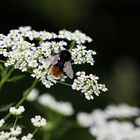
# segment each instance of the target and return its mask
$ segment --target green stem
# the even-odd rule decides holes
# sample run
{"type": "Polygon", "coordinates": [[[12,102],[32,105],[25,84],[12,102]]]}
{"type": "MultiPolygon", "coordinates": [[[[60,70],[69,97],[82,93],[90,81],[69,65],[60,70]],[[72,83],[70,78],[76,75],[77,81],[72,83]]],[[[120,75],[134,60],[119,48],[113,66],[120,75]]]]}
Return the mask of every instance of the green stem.
{"type": "Polygon", "coordinates": [[[17,115],[14,123],[13,127],[14,129],[16,125],[18,120],[18,119],[17,115]]]}
{"type": "MultiPolygon", "coordinates": [[[[33,83],[29,89],[25,91],[25,94],[24,92],[23,96],[16,105],[15,107],[18,108],[26,99],[32,90],[36,85],[38,81],[36,78],[33,83]]],[[[5,122],[8,118],[9,120],[9,118],[11,115],[11,113],[8,113],[4,118],[5,122]]]]}
{"type": "Polygon", "coordinates": [[[57,83],[64,85],[71,87],[71,84],[62,82],[61,81],[57,81],[57,83]]]}
{"type": "Polygon", "coordinates": [[[4,82],[5,81],[1,80],[0,85],[0,92],[4,84],[4,82]]]}
{"type": "Polygon", "coordinates": [[[14,67],[11,67],[9,71],[9,69],[5,69],[7,70],[5,71],[0,82],[0,90],[1,90],[4,84],[8,79],[11,75],[14,69],[14,67]],[[8,72],[7,73],[7,71],[8,71],[8,72]]]}
{"type": "Polygon", "coordinates": [[[76,45],[76,41],[71,41],[73,42],[69,45],[69,49],[71,49],[76,45]]]}
{"type": "Polygon", "coordinates": [[[40,128],[36,128],[32,134],[32,135],[36,135],[35,134],[38,130],[40,128]]]}
{"type": "Polygon", "coordinates": [[[11,68],[7,74],[6,75],[6,79],[5,77],[6,81],[11,75],[14,69],[14,67],[11,67],[11,68]]]}

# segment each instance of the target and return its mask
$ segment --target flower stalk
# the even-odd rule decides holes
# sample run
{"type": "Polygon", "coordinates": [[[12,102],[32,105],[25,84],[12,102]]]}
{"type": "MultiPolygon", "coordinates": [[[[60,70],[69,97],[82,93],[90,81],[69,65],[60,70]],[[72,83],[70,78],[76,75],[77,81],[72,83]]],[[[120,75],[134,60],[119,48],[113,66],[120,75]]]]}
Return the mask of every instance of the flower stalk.
{"type": "MultiPolygon", "coordinates": [[[[35,88],[36,85],[38,81],[39,80],[35,79],[30,88],[26,91],[25,92],[23,96],[16,105],[15,107],[18,108],[22,103],[23,105],[23,103],[26,99],[32,90],[34,88],[35,88]]],[[[11,115],[11,113],[8,113],[4,118],[5,121],[9,119],[11,115]]]]}
{"type": "Polygon", "coordinates": [[[36,135],[35,134],[39,129],[40,128],[36,128],[32,134],[32,135],[36,135]]]}
{"type": "Polygon", "coordinates": [[[69,46],[70,50],[75,47],[76,43],[76,41],[72,41],[72,42],[69,46]]]}
{"type": "Polygon", "coordinates": [[[4,84],[9,78],[14,70],[14,67],[13,67],[6,69],[3,73],[2,78],[1,76],[0,86],[0,90],[1,90],[4,84]]]}
{"type": "Polygon", "coordinates": [[[71,87],[71,84],[64,82],[66,83],[59,81],[57,81],[57,83],[67,86],[71,87]]]}
{"type": "Polygon", "coordinates": [[[13,128],[15,128],[18,120],[18,116],[17,115],[14,123],[13,128]]]}

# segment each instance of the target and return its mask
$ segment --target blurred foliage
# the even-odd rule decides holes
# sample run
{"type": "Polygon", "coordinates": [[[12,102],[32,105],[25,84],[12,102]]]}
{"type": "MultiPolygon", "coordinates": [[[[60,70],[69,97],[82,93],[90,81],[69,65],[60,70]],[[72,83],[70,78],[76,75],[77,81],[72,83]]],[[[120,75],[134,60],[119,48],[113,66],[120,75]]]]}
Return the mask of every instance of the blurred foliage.
{"type": "Polygon", "coordinates": [[[114,100],[119,103],[122,102],[127,102],[135,105],[139,103],[139,99],[137,99],[137,95],[139,94],[139,83],[140,83],[138,75],[139,75],[137,63],[136,65],[135,61],[131,58],[125,57],[124,58],[120,58],[114,65],[112,79],[112,85],[111,92],[113,95],[114,100]]]}
{"type": "Polygon", "coordinates": [[[60,27],[60,26],[64,28],[67,26],[67,27],[71,26],[70,27],[75,29],[73,23],[74,24],[76,25],[79,21],[79,20],[83,20],[84,18],[92,7],[91,6],[94,1],[80,0],[74,1],[76,0],[58,0],[60,1],[54,0],[36,0],[36,2],[33,0],[30,1],[30,4],[26,4],[28,3],[28,0],[27,0],[23,3],[26,8],[27,6],[29,10],[30,8],[34,11],[35,11],[39,12],[40,16],[47,19],[48,20],[52,23],[54,27],[60,27]],[[73,24],[71,24],[72,22],[73,24]]]}
{"type": "Polygon", "coordinates": [[[9,110],[10,107],[14,105],[14,103],[9,103],[11,104],[3,105],[0,107],[0,112],[4,112],[9,110]]]}

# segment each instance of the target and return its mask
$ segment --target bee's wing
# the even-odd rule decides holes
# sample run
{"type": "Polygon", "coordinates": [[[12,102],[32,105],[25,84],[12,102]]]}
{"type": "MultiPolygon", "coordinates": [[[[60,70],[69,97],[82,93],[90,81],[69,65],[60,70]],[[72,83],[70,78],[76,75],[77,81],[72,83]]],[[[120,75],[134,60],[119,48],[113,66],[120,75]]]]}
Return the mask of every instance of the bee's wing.
{"type": "Polygon", "coordinates": [[[57,64],[57,63],[60,58],[58,53],[57,55],[56,55],[46,58],[46,62],[50,65],[54,65],[57,64]]]}
{"type": "Polygon", "coordinates": [[[74,75],[72,67],[70,61],[66,62],[65,62],[63,70],[67,75],[70,79],[73,79],[74,75]]]}

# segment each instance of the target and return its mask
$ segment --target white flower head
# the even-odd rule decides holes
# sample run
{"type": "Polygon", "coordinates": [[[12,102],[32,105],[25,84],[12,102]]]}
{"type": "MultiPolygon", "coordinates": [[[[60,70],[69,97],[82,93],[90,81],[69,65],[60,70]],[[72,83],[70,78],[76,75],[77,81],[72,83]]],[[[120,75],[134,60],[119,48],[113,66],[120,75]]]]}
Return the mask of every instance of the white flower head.
{"type": "Polygon", "coordinates": [[[73,33],[69,31],[65,30],[61,30],[60,32],[59,30],[59,35],[58,36],[59,38],[66,39],[70,41],[74,40],[75,41],[79,44],[85,43],[87,40],[87,42],[91,42],[93,40],[91,38],[87,36],[83,33],[81,31],[77,30],[74,32],[73,33]]]}
{"type": "Polygon", "coordinates": [[[11,128],[10,130],[10,134],[13,136],[17,136],[21,134],[22,132],[22,130],[19,126],[15,128],[11,128]]]}
{"type": "Polygon", "coordinates": [[[15,107],[10,107],[9,112],[10,110],[10,113],[16,116],[21,115],[25,110],[24,106],[20,106],[16,109],[15,107]]]}
{"type": "Polygon", "coordinates": [[[0,127],[2,127],[5,122],[4,119],[1,119],[0,122],[0,127]]]}
{"type": "Polygon", "coordinates": [[[59,101],[59,103],[57,103],[57,107],[56,110],[60,113],[66,116],[69,116],[73,114],[74,112],[74,110],[71,103],[69,102],[59,101]]]}
{"type": "Polygon", "coordinates": [[[74,90],[78,90],[78,91],[80,90],[83,94],[84,92],[85,98],[89,100],[94,99],[93,94],[96,94],[94,95],[99,96],[100,92],[103,91],[107,91],[107,89],[104,84],[98,84],[98,79],[100,79],[96,76],[92,74],[88,75],[87,76],[83,70],[82,72],[78,72],[76,73],[77,77],[78,78],[74,79],[74,81],[72,85],[72,87],[74,90]]]}
{"type": "Polygon", "coordinates": [[[76,47],[70,50],[71,51],[72,59],[74,62],[74,64],[82,64],[89,63],[90,65],[94,65],[94,60],[93,56],[97,53],[95,51],[91,50],[86,50],[86,46],[81,45],[77,45],[76,47]]]}
{"type": "Polygon", "coordinates": [[[39,94],[39,90],[37,89],[33,89],[30,93],[26,99],[28,101],[35,101],[37,98],[39,94]]]}
{"type": "Polygon", "coordinates": [[[37,127],[45,126],[47,123],[46,119],[43,118],[39,115],[38,115],[33,118],[31,118],[31,121],[34,126],[37,127]]]}
{"type": "Polygon", "coordinates": [[[110,105],[105,109],[106,115],[107,113],[108,118],[114,118],[112,117],[117,118],[126,118],[138,116],[140,113],[140,109],[136,107],[133,107],[127,104],[121,104],[117,106],[115,105],[110,105]]]}
{"type": "Polygon", "coordinates": [[[10,133],[8,132],[1,131],[0,134],[0,140],[8,140],[10,136],[10,133]]]}
{"type": "Polygon", "coordinates": [[[24,136],[20,139],[22,140],[33,140],[32,137],[33,139],[33,135],[30,133],[26,136],[24,136]]]}
{"type": "Polygon", "coordinates": [[[73,114],[74,112],[74,110],[71,103],[69,102],[60,101],[56,101],[54,97],[49,94],[45,94],[47,93],[40,95],[38,98],[38,103],[51,109],[57,112],[58,113],[59,113],[65,116],[69,116],[73,114]]]}
{"type": "Polygon", "coordinates": [[[92,125],[92,118],[90,114],[83,112],[81,112],[77,114],[77,120],[80,125],[84,127],[88,127],[92,125]]]}

